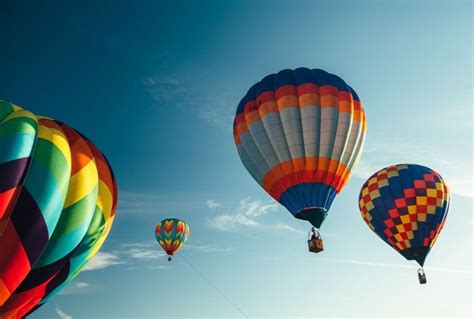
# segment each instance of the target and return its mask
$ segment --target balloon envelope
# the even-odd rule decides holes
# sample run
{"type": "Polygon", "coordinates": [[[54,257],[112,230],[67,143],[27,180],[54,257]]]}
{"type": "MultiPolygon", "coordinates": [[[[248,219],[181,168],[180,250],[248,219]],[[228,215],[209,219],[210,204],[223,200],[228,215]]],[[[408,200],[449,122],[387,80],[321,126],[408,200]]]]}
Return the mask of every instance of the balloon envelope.
{"type": "Polygon", "coordinates": [[[428,253],[436,241],[445,221],[449,206],[449,194],[448,189],[441,176],[431,168],[413,164],[398,164],[383,169],[375,173],[366,181],[361,190],[359,198],[359,205],[363,219],[375,233],[408,260],[416,260],[422,267],[428,253]]]}
{"type": "Polygon", "coordinates": [[[294,70],[285,70],[267,76],[251,87],[238,105],[233,128],[235,142],[240,157],[245,167],[257,182],[276,200],[286,207],[291,214],[298,218],[307,220],[317,228],[321,226],[334,199],[348,181],[361,153],[366,129],[365,115],[360,101],[355,91],[339,77],[318,69],[299,68],[294,70]]]}
{"type": "Polygon", "coordinates": [[[155,229],[155,235],[156,239],[165,252],[170,256],[174,255],[184,244],[187,240],[190,232],[189,227],[184,221],[177,219],[173,218],[169,218],[161,221],[162,222],[158,223],[155,229]]]}
{"type": "Polygon", "coordinates": [[[114,218],[117,199],[117,190],[114,176],[111,168],[104,156],[93,143],[76,131],[63,123],[35,115],[13,104],[0,101],[0,318],[21,318],[48,300],[68,283],[75,278],[85,265],[99,249],[110,230],[114,218]]]}

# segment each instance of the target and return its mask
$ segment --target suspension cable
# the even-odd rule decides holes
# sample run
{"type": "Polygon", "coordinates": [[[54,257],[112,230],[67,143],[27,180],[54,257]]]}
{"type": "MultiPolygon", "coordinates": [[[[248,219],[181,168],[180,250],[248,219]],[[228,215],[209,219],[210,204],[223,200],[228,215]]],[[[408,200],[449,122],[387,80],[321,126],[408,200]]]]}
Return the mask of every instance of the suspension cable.
{"type": "Polygon", "coordinates": [[[186,259],[182,253],[178,254],[183,260],[186,263],[197,273],[212,287],[224,298],[240,313],[243,317],[248,319],[248,317],[233,301],[229,298],[215,285],[201,272],[192,264],[186,259]]]}

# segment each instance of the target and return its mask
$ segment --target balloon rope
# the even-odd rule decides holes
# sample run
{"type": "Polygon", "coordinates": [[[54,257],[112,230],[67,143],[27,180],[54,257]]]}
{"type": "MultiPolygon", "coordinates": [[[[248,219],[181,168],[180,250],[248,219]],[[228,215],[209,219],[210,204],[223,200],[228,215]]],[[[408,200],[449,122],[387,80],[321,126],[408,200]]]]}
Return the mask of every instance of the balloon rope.
{"type": "Polygon", "coordinates": [[[244,318],[248,318],[248,316],[229,298],[215,285],[202,273],[193,265],[186,259],[182,253],[178,255],[197,273],[212,287],[224,298],[241,314],[244,318]]]}

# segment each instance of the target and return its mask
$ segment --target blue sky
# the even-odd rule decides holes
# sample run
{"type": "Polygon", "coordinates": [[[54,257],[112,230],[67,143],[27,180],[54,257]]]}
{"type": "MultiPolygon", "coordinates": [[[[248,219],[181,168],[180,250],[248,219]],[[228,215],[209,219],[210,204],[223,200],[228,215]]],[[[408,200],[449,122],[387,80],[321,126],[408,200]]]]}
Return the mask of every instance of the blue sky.
{"type": "Polygon", "coordinates": [[[65,4],[49,2],[38,4],[6,0],[0,6],[1,62],[0,97],[43,115],[62,120],[84,133],[104,151],[114,168],[119,186],[119,204],[115,224],[102,250],[78,279],[30,318],[111,318],[242,317],[238,310],[178,256],[169,264],[154,241],[154,225],[163,218],[175,215],[188,221],[192,234],[181,254],[248,317],[399,317],[436,316],[447,317],[472,315],[473,200],[472,155],[473,136],[472,89],[472,3],[468,1],[205,1],[176,4],[169,1],[90,1],[65,4]],[[363,102],[368,122],[366,142],[361,161],[351,181],[335,201],[322,229],[326,250],[318,255],[308,254],[305,239],[310,224],[294,219],[256,184],[239,161],[231,132],[234,110],[249,86],[271,72],[301,66],[324,69],[342,77],[355,89],[363,102]],[[416,277],[416,264],[405,260],[372,233],[359,215],[357,195],[366,177],[386,165],[405,162],[417,163],[433,168],[442,175],[452,190],[452,203],[446,226],[425,264],[429,283],[420,287],[416,277]]]}

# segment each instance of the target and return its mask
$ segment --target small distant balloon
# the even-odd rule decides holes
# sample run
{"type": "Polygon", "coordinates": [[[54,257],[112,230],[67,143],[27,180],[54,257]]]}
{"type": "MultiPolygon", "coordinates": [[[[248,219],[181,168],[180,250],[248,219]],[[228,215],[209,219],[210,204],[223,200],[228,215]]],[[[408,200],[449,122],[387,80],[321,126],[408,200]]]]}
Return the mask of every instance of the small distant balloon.
{"type": "Polygon", "coordinates": [[[414,260],[420,265],[419,274],[420,283],[426,283],[426,278],[423,269],[426,257],[434,245],[445,223],[449,207],[450,199],[448,188],[440,175],[429,167],[413,164],[397,164],[380,170],[371,176],[362,187],[359,198],[359,205],[363,220],[378,236],[408,260],[414,260]]]}
{"type": "Polygon", "coordinates": [[[174,218],[169,218],[162,221],[156,225],[155,231],[155,235],[156,239],[163,250],[167,253],[168,257],[168,261],[171,261],[171,257],[184,245],[188,238],[190,233],[189,226],[182,220],[174,218]]]}

